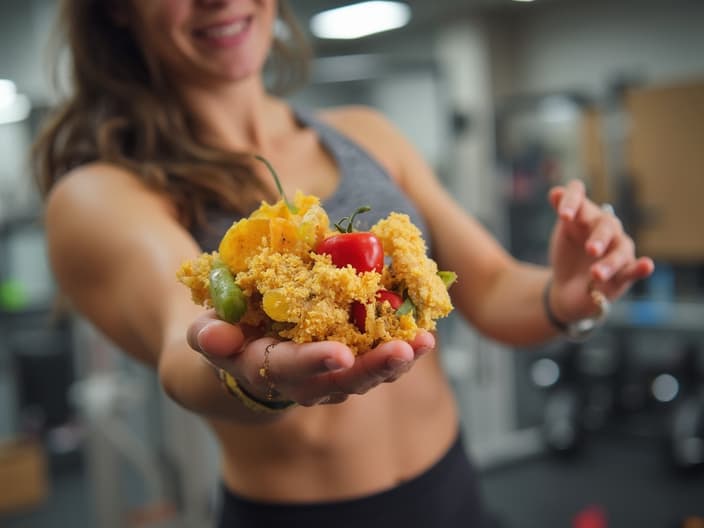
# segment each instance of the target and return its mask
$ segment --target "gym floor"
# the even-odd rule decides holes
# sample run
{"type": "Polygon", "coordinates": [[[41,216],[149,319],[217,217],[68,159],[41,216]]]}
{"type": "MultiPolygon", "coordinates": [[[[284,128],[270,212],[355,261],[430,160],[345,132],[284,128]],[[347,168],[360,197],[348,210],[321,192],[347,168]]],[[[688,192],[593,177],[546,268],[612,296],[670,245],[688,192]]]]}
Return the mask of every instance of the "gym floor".
{"type": "Polygon", "coordinates": [[[542,528],[597,527],[603,524],[578,523],[577,518],[602,517],[609,528],[677,528],[704,527],[704,470],[696,472],[684,472],[669,465],[661,440],[651,437],[635,437],[629,433],[609,431],[591,437],[579,452],[569,457],[546,455],[486,471],[482,477],[483,494],[490,510],[497,518],[497,528],[538,527],[542,528]]]}

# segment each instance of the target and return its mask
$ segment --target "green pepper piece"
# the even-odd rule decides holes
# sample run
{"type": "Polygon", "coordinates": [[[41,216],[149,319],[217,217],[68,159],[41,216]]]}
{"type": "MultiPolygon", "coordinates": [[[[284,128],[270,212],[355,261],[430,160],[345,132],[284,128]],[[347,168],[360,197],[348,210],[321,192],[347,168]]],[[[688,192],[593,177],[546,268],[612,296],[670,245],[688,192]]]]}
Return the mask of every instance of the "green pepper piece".
{"type": "Polygon", "coordinates": [[[406,297],[404,301],[401,305],[396,311],[397,315],[415,314],[416,308],[410,298],[406,297]]]}
{"type": "Polygon", "coordinates": [[[219,261],[214,261],[209,274],[209,288],[211,299],[217,315],[222,320],[231,323],[237,323],[245,313],[247,309],[247,301],[245,296],[240,287],[235,283],[234,276],[223,262],[219,261]]]}

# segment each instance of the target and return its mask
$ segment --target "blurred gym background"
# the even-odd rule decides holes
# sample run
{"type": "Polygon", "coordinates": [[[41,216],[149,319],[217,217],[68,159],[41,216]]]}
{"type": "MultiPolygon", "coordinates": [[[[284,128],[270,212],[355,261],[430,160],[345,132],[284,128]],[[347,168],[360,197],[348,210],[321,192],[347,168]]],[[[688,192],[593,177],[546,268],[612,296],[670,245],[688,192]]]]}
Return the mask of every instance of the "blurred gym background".
{"type": "MultiPolygon", "coordinates": [[[[353,2],[296,0],[292,3],[317,52],[311,85],[292,98],[296,104],[315,108],[348,103],[373,105],[391,118],[423,154],[452,193],[520,259],[545,263],[547,240],[554,217],[544,197],[549,186],[574,178],[583,179],[595,201],[612,203],[641,252],[656,258],[657,272],[616,304],[606,325],[587,343],[552,342],[532,350],[515,350],[482,338],[454,316],[442,324],[443,358],[460,402],[468,445],[482,473],[482,488],[498,527],[704,527],[704,235],[704,3],[699,0],[443,0],[402,2],[396,19],[364,14],[363,20],[397,27],[373,34],[339,35],[333,31],[350,28],[355,17],[347,11],[343,25],[326,25],[316,14],[353,2]]],[[[55,98],[46,73],[45,49],[56,7],[54,0],[3,0],[0,4],[0,372],[0,526],[9,528],[82,527],[202,527],[211,520],[217,459],[214,443],[203,425],[163,397],[153,373],[125,358],[80,318],[57,315],[54,284],[46,262],[40,204],[27,170],[27,149],[45,112],[55,98]]]]}

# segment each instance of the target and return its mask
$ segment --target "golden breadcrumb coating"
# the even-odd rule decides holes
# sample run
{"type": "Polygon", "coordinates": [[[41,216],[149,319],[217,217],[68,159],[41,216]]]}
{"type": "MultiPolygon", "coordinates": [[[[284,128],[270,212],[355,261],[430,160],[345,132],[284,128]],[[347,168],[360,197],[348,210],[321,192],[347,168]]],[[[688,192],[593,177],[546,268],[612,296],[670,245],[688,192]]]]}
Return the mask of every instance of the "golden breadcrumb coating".
{"type": "Polygon", "coordinates": [[[391,264],[389,274],[408,295],[416,309],[415,317],[417,326],[431,331],[436,328],[435,320],[449,314],[453,307],[445,284],[439,276],[436,262],[426,256],[426,245],[418,228],[412,224],[407,214],[391,213],[388,217],[377,222],[371,230],[382,242],[385,255],[391,256],[391,264]]]}
{"type": "Polygon", "coordinates": [[[209,286],[209,275],[213,260],[218,255],[214,252],[210,254],[204,253],[195,259],[183,262],[176,274],[177,279],[191,290],[191,296],[194,303],[208,307],[212,306],[210,297],[209,286]]]}
{"type": "Polygon", "coordinates": [[[439,275],[436,263],[426,255],[426,245],[419,230],[406,214],[392,213],[370,229],[380,240],[390,261],[380,273],[372,272],[359,273],[350,266],[339,268],[332,264],[330,256],[315,253],[314,248],[324,238],[333,234],[329,229],[329,220],[316,197],[297,193],[294,203],[297,211],[293,214],[282,200],[273,205],[263,203],[252,215],[233,224],[221,241],[219,252],[205,253],[196,259],[183,263],[177,273],[178,280],[188,287],[195,303],[210,307],[209,272],[215,258],[223,259],[233,273],[236,282],[248,300],[247,310],[241,322],[258,327],[265,333],[300,343],[327,340],[343,342],[355,353],[362,353],[383,342],[395,339],[412,340],[419,329],[435,330],[437,319],[448,315],[453,308],[446,287],[439,275]],[[408,313],[400,314],[387,302],[376,302],[376,293],[383,289],[392,290],[414,304],[408,313]],[[366,306],[365,332],[361,332],[350,318],[350,306],[355,300],[366,306]]]}

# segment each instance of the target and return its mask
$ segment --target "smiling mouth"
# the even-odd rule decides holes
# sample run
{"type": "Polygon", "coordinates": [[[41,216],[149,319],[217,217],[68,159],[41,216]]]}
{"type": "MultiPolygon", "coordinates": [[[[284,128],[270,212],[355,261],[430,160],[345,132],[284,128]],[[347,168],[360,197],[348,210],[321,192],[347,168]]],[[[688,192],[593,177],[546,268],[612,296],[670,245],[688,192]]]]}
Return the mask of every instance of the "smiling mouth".
{"type": "Polygon", "coordinates": [[[242,33],[249,25],[251,21],[251,17],[246,18],[231,23],[214,26],[208,28],[197,30],[195,33],[199,36],[214,39],[226,38],[236,36],[242,33]]]}

